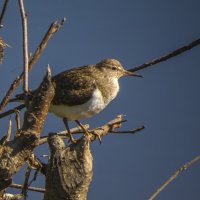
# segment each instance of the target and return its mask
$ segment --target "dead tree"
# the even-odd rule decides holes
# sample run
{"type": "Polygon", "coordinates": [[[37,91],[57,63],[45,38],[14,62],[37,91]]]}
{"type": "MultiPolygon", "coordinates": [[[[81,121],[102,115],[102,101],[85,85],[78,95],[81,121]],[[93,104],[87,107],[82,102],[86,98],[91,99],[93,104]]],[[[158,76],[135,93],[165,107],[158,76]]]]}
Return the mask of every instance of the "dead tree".
{"type": "MultiPolygon", "coordinates": [[[[0,199],[17,199],[26,198],[27,190],[44,193],[44,200],[58,200],[62,199],[71,200],[86,200],[88,190],[93,174],[92,154],[90,150],[90,144],[96,139],[94,135],[83,135],[79,141],[75,144],[66,145],[64,140],[67,136],[67,131],[56,133],[50,133],[46,136],[41,137],[40,135],[51,101],[54,96],[54,88],[51,82],[51,73],[48,67],[47,73],[31,102],[26,99],[25,104],[2,113],[12,94],[19,85],[22,80],[25,94],[28,93],[28,73],[41,55],[51,37],[61,28],[65,21],[64,18],[60,24],[57,20],[51,24],[47,32],[32,57],[29,58],[27,26],[27,18],[23,3],[23,0],[19,0],[19,6],[21,13],[23,32],[23,48],[24,58],[23,73],[18,76],[13,82],[0,104],[0,118],[5,117],[13,113],[16,113],[17,132],[15,133],[14,138],[10,141],[10,136],[12,132],[10,124],[7,134],[0,140],[0,199]],[[34,154],[33,150],[48,141],[51,154],[48,163],[41,163],[34,154]],[[30,186],[29,178],[31,169],[38,171],[43,174],[46,181],[45,188],[36,188],[30,186]],[[24,185],[21,185],[12,183],[12,178],[21,168],[26,162],[28,166],[25,176],[24,185]],[[15,195],[7,193],[5,189],[11,187],[22,189],[22,194],[15,195]],[[23,125],[20,129],[19,111],[26,106],[27,110],[24,115],[23,125]]],[[[117,134],[126,133],[133,134],[144,129],[144,126],[128,131],[115,131],[126,121],[123,115],[119,115],[115,118],[102,126],[89,131],[95,133],[102,137],[110,133],[117,134]]],[[[143,64],[132,69],[129,71],[137,71],[149,67],[185,52],[200,44],[200,38],[188,44],[159,58],[143,64]]],[[[2,64],[4,49],[8,46],[0,37],[0,61],[2,64]]],[[[0,28],[2,28],[3,17],[9,0],[5,0],[3,8],[0,17],[0,28]]],[[[82,133],[80,128],[75,128],[70,130],[72,134],[82,133]]],[[[195,160],[189,163],[188,167],[200,159],[198,156],[195,160]]],[[[159,193],[158,191],[150,198],[152,199],[159,193]]],[[[168,184],[168,181],[160,190],[168,184]]],[[[88,128],[90,126],[84,125],[88,128]]]]}

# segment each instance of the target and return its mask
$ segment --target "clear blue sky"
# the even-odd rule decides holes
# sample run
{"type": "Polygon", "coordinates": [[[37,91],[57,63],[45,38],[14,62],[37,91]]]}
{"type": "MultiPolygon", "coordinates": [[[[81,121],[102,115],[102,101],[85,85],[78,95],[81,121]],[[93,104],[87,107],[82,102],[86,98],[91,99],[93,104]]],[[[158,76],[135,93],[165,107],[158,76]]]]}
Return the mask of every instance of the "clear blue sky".
{"type": "MultiPolygon", "coordinates": [[[[145,79],[125,78],[120,80],[121,90],[117,98],[101,113],[93,118],[81,122],[88,123],[93,127],[102,125],[121,113],[126,114],[127,123],[122,126],[121,130],[128,130],[145,124],[146,130],[136,135],[110,135],[104,138],[100,146],[97,141],[91,145],[94,158],[94,177],[88,193],[88,200],[128,200],[132,199],[139,200],[146,200],[153,192],[161,184],[177,169],[189,160],[200,153],[200,96],[199,92],[200,82],[200,46],[195,49],[148,69],[140,71],[145,79]]],[[[42,79],[49,63],[54,74],[76,66],[95,63],[105,58],[114,58],[120,60],[126,69],[136,66],[164,54],[200,37],[199,12],[200,4],[199,0],[161,0],[142,0],[138,1],[134,0],[75,0],[71,1],[66,0],[25,1],[25,6],[28,13],[29,27],[29,46],[31,53],[35,50],[52,21],[67,17],[67,22],[49,43],[41,58],[34,67],[30,74],[30,88],[35,89],[42,79]]],[[[21,23],[17,1],[10,1],[7,14],[4,19],[4,28],[0,30],[0,36],[13,47],[6,50],[4,63],[0,67],[0,92],[1,99],[13,80],[22,70],[22,48],[21,23]]],[[[179,177],[162,192],[158,199],[167,200],[186,200],[190,199],[195,200],[200,199],[200,163],[198,163],[189,170],[185,172],[179,177]]],[[[51,131],[57,131],[65,129],[62,121],[49,113],[41,135],[46,134],[51,131]]],[[[8,117],[0,121],[0,127],[1,137],[7,131],[8,117]]],[[[48,147],[44,145],[35,151],[40,158],[42,154],[48,154],[48,147]]],[[[42,199],[42,195],[29,192],[29,200],[42,199]]],[[[38,179],[34,186],[44,187],[43,175],[39,175],[38,179]]],[[[17,183],[22,183],[22,172],[13,179],[17,183]]],[[[21,86],[16,93],[22,92],[21,86]]],[[[14,105],[9,105],[8,109],[14,105]]],[[[69,125],[74,126],[74,122],[69,125]]]]}

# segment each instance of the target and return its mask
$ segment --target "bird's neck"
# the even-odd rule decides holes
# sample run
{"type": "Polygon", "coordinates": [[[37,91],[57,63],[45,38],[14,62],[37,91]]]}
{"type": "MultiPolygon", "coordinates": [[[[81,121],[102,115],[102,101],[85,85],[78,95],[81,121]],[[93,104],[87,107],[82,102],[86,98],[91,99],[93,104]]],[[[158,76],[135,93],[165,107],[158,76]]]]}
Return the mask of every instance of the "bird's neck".
{"type": "Polygon", "coordinates": [[[111,101],[116,97],[118,92],[119,92],[119,87],[118,78],[114,77],[106,77],[106,80],[105,78],[104,76],[104,82],[103,80],[101,81],[96,80],[98,88],[101,91],[105,104],[107,104],[111,101]]]}

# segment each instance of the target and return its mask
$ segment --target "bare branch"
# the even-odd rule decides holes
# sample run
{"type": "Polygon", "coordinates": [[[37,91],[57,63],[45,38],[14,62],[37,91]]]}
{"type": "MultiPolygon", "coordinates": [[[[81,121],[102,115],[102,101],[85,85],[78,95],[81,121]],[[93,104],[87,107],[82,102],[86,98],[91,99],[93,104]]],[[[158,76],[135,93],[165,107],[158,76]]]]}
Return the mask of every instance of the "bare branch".
{"type": "Polygon", "coordinates": [[[0,28],[4,27],[3,26],[2,21],[3,23],[3,18],[5,14],[8,3],[8,0],[5,0],[4,3],[1,13],[0,18],[0,28]]]}
{"type": "Polygon", "coordinates": [[[189,50],[197,46],[198,45],[200,45],[200,39],[196,39],[198,40],[193,41],[190,43],[171,52],[159,58],[155,59],[153,59],[153,60],[143,64],[131,69],[128,70],[132,72],[133,72],[141,70],[148,67],[152,66],[156,64],[167,60],[182,53],[184,53],[184,52],[189,50]]]}
{"type": "Polygon", "coordinates": [[[5,117],[16,112],[17,109],[18,111],[21,110],[26,107],[25,104],[22,104],[18,106],[5,112],[0,114],[0,119],[5,117]]]}
{"type": "Polygon", "coordinates": [[[24,5],[24,4],[23,0],[19,0],[18,2],[19,2],[20,11],[22,23],[23,35],[23,66],[24,64],[23,69],[23,76],[24,74],[23,78],[24,84],[23,86],[25,94],[26,93],[28,93],[28,76],[29,60],[28,43],[28,33],[27,20],[27,16],[25,12],[24,5]]]}
{"type": "Polygon", "coordinates": [[[94,141],[96,139],[95,135],[97,135],[101,138],[105,136],[109,133],[114,131],[115,129],[120,128],[122,123],[127,121],[125,120],[124,119],[124,115],[118,115],[118,116],[106,124],[102,126],[89,131],[90,132],[95,134],[92,135],[91,133],[91,141],[94,141]]]}
{"type": "MultiPolygon", "coordinates": [[[[115,129],[120,128],[121,124],[122,123],[128,121],[122,118],[125,116],[121,115],[118,115],[117,117],[106,124],[102,125],[102,126],[88,131],[91,133],[96,133],[93,135],[91,134],[91,139],[92,141],[96,139],[95,134],[100,136],[98,137],[102,137],[109,133],[118,134],[125,134],[123,133],[133,134],[138,132],[144,129],[145,127],[143,126],[136,128],[132,130],[126,131],[114,131],[115,129]]],[[[76,127],[71,129],[70,130],[71,134],[78,134],[83,133],[83,131],[81,127],[76,127]]],[[[67,133],[68,135],[68,131],[67,130],[59,132],[53,134],[59,136],[63,139],[64,139],[68,138],[67,133]]],[[[43,136],[40,138],[39,145],[41,145],[47,142],[48,138],[48,136],[43,136]]],[[[85,129],[89,129],[89,125],[87,124],[85,125],[83,125],[85,129]]]]}
{"type": "MultiPolygon", "coordinates": [[[[28,187],[27,190],[38,192],[43,193],[45,192],[45,189],[41,188],[32,187],[28,187]]],[[[24,187],[22,185],[13,183],[8,187],[13,188],[21,189],[24,187]]]]}
{"type": "MultiPolygon", "coordinates": [[[[64,19],[60,22],[62,23],[58,23],[58,21],[53,22],[50,26],[49,29],[42,40],[42,41],[32,57],[29,62],[29,70],[31,70],[33,66],[40,57],[46,46],[49,40],[54,34],[55,33],[60,29],[66,20],[64,19]]],[[[15,90],[19,85],[23,78],[24,74],[24,73],[21,74],[15,79],[11,85],[9,89],[6,93],[6,94],[0,104],[0,113],[3,109],[7,104],[10,98],[10,97],[15,90]]]]}
{"type": "Polygon", "coordinates": [[[36,170],[33,177],[30,181],[28,185],[29,186],[35,181],[36,181],[39,171],[40,170],[36,170]]]}
{"type": "Polygon", "coordinates": [[[16,127],[18,131],[21,127],[20,118],[20,111],[16,109],[15,111],[15,115],[16,127]]]}
{"type": "Polygon", "coordinates": [[[54,87],[51,81],[51,74],[49,70],[48,70],[46,75],[44,79],[33,98],[32,104],[28,106],[27,110],[24,115],[24,122],[22,127],[17,133],[12,141],[7,142],[2,146],[0,146],[0,190],[2,190],[9,186],[12,182],[12,176],[20,170],[20,169],[29,158],[32,154],[34,149],[39,143],[40,133],[50,105],[50,103],[54,96],[54,87]]]}
{"type": "Polygon", "coordinates": [[[12,122],[10,118],[9,120],[9,125],[6,137],[6,140],[7,142],[10,141],[11,134],[12,130],[12,122]]]}
{"type": "Polygon", "coordinates": [[[164,188],[168,185],[179,175],[194,164],[198,161],[200,160],[200,155],[197,156],[185,164],[180,168],[171,176],[159,187],[156,191],[148,200],[154,200],[164,188]]]}
{"type": "Polygon", "coordinates": [[[31,172],[31,168],[28,166],[26,170],[25,177],[22,190],[22,195],[23,195],[25,200],[27,199],[27,191],[29,179],[31,172]]]}
{"type": "Polygon", "coordinates": [[[122,134],[126,133],[130,134],[134,134],[144,129],[145,127],[146,126],[143,126],[136,128],[132,130],[126,131],[113,131],[110,133],[118,134],[122,134]]]}
{"type": "Polygon", "coordinates": [[[50,26],[47,32],[42,40],[42,41],[39,46],[34,53],[29,62],[29,70],[31,70],[33,65],[35,64],[40,57],[42,53],[46,47],[47,44],[51,37],[62,27],[66,20],[66,18],[64,18],[60,23],[57,21],[53,22],[50,26]]]}
{"type": "MultiPolygon", "coordinates": [[[[77,127],[70,129],[71,134],[83,133],[82,128],[80,127],[77,127]]],[[[60,131],[62,132],[55,133],[55,135],[59,135],[62,139],[68,138],[67,133],[68,135],[68,131],[66,130],[64,131],[60,131]]],[[[41,145],[47,142],[48,138],[48,136],[43,136],[40,138],[39,145],[41,145]]],[[[89,128],[89,126],[87,123],[86,125],[82,125],[87,129],[89,128]]]]}

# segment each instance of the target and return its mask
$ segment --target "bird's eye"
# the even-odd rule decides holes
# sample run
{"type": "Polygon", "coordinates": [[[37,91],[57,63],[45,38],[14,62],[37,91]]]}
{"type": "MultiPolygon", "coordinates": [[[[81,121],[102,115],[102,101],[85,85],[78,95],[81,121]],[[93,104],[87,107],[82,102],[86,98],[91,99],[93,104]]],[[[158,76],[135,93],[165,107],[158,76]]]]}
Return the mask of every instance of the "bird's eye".
{"type": "Polygon", "coordinates": [[[117,67],[116,66],[112,66],[112,70],[117,70],[117,67]]]}

